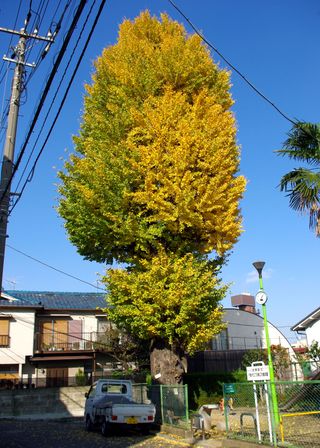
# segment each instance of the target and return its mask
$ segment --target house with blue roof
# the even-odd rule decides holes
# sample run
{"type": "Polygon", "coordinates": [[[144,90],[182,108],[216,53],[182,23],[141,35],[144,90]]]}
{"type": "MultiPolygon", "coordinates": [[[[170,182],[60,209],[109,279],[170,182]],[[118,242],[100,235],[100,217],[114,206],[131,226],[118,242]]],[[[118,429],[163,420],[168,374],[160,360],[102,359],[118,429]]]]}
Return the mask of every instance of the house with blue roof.
{"type": "Polygon", "coordinates": [[[108,320],[103,310],[107,305],[105,295],[100,293],[85,293],[34,291],[7,291],[1,294],[0,305],[0,385],[13,384],[21,381],[25,384],[37,386],[45,385],[50,386],[59,386],[68,385],[77,375],[89,382],[92,376],[96,376],[103,369],[111,369],[114,362],[108,341],[108,332],[113,326],[108,320]]]}
{"type": "MultiPolygon", "coordinates": [[[[115,327],[107,318],[103,309],[107,308],[106,295],[99,293],[82,293],[39,291],[7,291],[1,294],[0,305],[0,386],[22,382],[36,387],[45,386],[64,386],[74,384],[80,371],[82,380],[91,384],[91,379],[111,374],[114,369],[118,369],[119,365],[115,359],[114,346],[111,342],[111,332],[115,327]]],[[[189,371],[223,371],[234,370],[240,366],[243,354],[249,349],[265,347],[264,322],[256,310],[254,297],[246,294],[231,297],[233,308],[224,310],[224,320],[228,327],[212,340],[207,350],[197,353],[189,362],[189,371]]],[[[300,377],[301,373],[291,345],[278,329],[269,322],[269,336],[272,344],[279,345],[287,349],[294,366],[287,371],[288,379],[300,377]]]]}

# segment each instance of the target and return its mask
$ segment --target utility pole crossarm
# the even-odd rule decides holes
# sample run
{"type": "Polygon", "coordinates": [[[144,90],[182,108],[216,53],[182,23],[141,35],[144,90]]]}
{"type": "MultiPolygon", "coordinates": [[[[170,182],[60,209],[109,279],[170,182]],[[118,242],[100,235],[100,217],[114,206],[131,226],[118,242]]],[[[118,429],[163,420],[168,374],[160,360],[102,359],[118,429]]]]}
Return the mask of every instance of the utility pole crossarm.
{"type": "MultiPolygon", "coordinates": [[[[15,63],[17,64],[18,63],[17,60],[11,58],[7,58],[5,55],[3,58],[4,61],[15,63]]],[[[22,65],[27,66],[33,68],[37,66],[35,65],[37,64],[33,63],[20,62],[20,64],[24,64],[22,65]]]]}
{"type": "Polygon", "coordinates": [[[28,39],[32,38],[33,39],[44,41],[52,43],[54,42],[54,39],[53,38],[48,36],[44,37],[45,36],[39,36],[38,34],[32,33],[30,34],[26,33],[24,29],[21,29],[20,31],[8,29],[6,28],[0,27],[0,32],[3,32],[20,36],[25,38],[28,39]]]}
{"type": "Polygon", "coordinates": [[[25,62],[26,43],[28,39],[33,39],[48,42],[47,48],[55,41],[51,34],[46,37],[39,36],[35,33],[28,34],[24,28],[18,31],[0,27],[0,31],[20,36],[19,41],[14,51],[14,57],[10,58],[5,56],[3,59],[9,62],[15,63],[14,78],[13,78],[11,94],[5,143],[4,146],[1,170],[0,189],[0,196],[2,199],[0,205],[0,297],[2,289],[5,251],[6,244],[8,220],[11,192],[11,184],[13,169],[15,144],[16,140],[17,126],[21,93],[23,89],[23,78],[25,67],[33,67],[36,65],[25,62]]]}

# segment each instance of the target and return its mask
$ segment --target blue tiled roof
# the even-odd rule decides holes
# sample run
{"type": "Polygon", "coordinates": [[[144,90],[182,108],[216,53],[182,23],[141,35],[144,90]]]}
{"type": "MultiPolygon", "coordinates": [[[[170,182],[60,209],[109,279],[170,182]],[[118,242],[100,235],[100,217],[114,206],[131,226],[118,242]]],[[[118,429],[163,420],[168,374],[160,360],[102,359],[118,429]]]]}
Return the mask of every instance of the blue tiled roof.
{"type": "Polygon", "coordinates": [[[10,296],[18,300],[9,302],[5,300],[0,300],[0,307],[4,303],[19,307],[18,302],[20,302],[20,306],[35,305],[42,306],[46,309],[65,309],[94,310],[98,308],[106,308],[106,294],[100,293],[88,293],[66,292],[33,291],[4,291],[10,296]]]}
{"type": "Polygon", "coordinates": [[[20,300],[16,300],[12,301],[10,300],[0,299],[0,308],[2,307],[6,307],[25,308],[33,308],[35,309],[42,308],[42,306],[37,304],[31,304],[27,302],[20,300]]]}

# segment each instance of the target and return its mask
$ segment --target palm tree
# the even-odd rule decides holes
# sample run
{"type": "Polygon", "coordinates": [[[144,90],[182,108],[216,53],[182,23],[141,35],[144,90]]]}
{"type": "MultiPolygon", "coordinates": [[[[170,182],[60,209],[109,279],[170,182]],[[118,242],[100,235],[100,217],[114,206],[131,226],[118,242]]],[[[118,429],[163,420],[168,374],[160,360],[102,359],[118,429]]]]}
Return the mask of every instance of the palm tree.
{"type": "Polygon", "coordinates": [[[320,236],[320,124],[316,124],[301,122],[297,122],[292,128],[281,150],[277,151],[279,154],[287,156],[292,159],[305,162],[309,165],[309,168],[296,168],[286,174],[281,178],[280,185],[281,191],[286,191],[290,201],[288,205],[295,210],[309,213],[309,227],[316,232],[316,236],[320,236]]]}

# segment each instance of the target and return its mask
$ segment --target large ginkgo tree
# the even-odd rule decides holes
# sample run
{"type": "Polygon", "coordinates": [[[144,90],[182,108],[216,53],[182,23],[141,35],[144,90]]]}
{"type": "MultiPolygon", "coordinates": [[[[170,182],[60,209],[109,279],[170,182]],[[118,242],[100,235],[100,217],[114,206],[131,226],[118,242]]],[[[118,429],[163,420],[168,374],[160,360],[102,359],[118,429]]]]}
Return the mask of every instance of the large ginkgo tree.
{"type": "Polygon", "coordinates": [[[230,94],[229,73],[217,67],[198,35],[187,35],[183,26],[164,15],[159,19],[145,12],[132,21],[126,20],[121,24],[117,42],[104,50],[102,56],[97,59],[91,85],[87,85],[80,134],[74,138],[75,151],[61,173],[59,214],[63,217],[70,240],[86,259],[108,263],[121,263],[122,268],[108,269],[104,280],[108,290],[106,312],[118,327],[150,342],[152,374],[164,383],[179,382],[186,368],[185,355],[200,348],[223,328],[220,302],[228,290],[218,277],[219,267],[239,237],[241,230],[239,203],[245,188],[245,179],[238,174],[239,162],[235,119],[230,109],[233,103],[230,94]]]}

